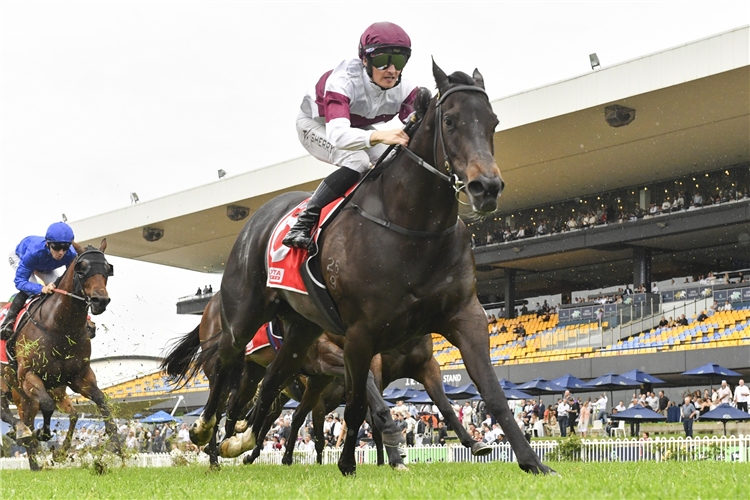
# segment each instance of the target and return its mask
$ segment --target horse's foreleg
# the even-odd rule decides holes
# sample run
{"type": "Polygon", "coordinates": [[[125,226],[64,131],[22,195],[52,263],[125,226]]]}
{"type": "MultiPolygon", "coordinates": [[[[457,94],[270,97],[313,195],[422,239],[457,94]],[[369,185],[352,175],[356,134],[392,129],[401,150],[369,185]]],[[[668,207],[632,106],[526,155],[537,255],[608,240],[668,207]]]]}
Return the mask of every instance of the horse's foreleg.
{"type": "Polygon", "coordinates": [[[71,389],[95,403],[102,417],[105,424],[105,432],[108,436],[116,453],[124,459],[122,448],[119,438],[117,428],[114,422],[111,411],[107,403],[106,395],[98,388],[93,370],[89,367],[83,377],[73,380],[70,385],[71,389]]]}
{"type": "Polygon", "coordinates": [[[58,408],[63,412],[69,415],[69,427],[62,445],[56,454],[56,459],[64,459],[68,452],[69,451],[79,416],[72,403],[69,397],[63,392],[62,394],[62,398],[58,403],[58,408]]]}
{"type": "Polygon", "coordinates": [[[321,399],[315,406],[312,411],[313,421],[313,429],[316,454],[316,461],[319,465],[322,464],[322,457],[325,444],[324,433],[323,431],[326,412],[325,402],[321,399]]]}
{"type": "MultiPolygon", "coordinates": [[[[30,371],[26,371],[23,377],[21,387],[24,393],[31,399],[37,402],[39,408],[42,412],[44,421],[42,429],[38,436],[42,440],[47,440],[51,437],[50,426],[50,420],[55,408],[55,403],[53,399],[47,391],[41,378],[35,373],[30,371]]],[[[33,425],[34,414],[30,423],[33,425]]],[[[30,424],[25,422],[27,426],[30,424]]]]}
{"type": "Polygon", "coordinates": [[[346,405],[344,417],[347,425],[345,442],[343,451],[338,463],[339,470],[345,475],[356,475],[356,462],[355,458],[356,440],[359,429],[363,422],[367,411],[367,386],[370,375],[369,369],[373,355],[373,350],[371,342],[367,334],[361,334],[351,327],[347,332],[344,350],[345,354],[346,384],[346,405]]]}
{"type": "Polygon", "coordinates": [[[385,464],[384,457],[384,452],[383,437],[378,428],[373,422],[370,415],[370,421],[372,437],[376,450],[376,462],[379,467],[385,464]]]}
{"type": "Polygon", "coordinates": [[[367,399],[370,410],[373,427],[378,429],[382,437],[383,442],[391,467],[398,470],[407,470],[398,448],[404,441],[403,435],[396,424],[391,417],[390,409],[383,399],[382,394],[378,386],[376,385],[373,373],[368,370],[366,383],[367,399]]]}
{"type": "Polygon", "coordinates": [[[515,453],[520,467],[525,471],[536,474],[554,472],[544,464],[530,446],[515,421],[510,411],[507,400],[492,368],[489,352],[489,338],[486,332],[486,317],[477,299],[474,299],[471,305],[453,318],[443,334],[452,343],[459,349],[470,378],[474,381],[489,409],[500,424],[515,453]]]}
{"type": "Polygon", "coordinates": [[[438,407],[440,411],[456,433],[463,446],[470,448],[474,456],[483,456],[491,453],[492,448],[483,442],[474,440],[459,421],[444,391],[438,362],[431,355],[429,360],[422,366],[418,369],[413,378],[423,384],[426,391],[432,400],[438,407]]]}
{"type": "Polygon", "coordinates": [[[308,377],[308,382],[302,400],[294,413],[291,425],[289,438],[284,456],[282,460],[282,464],[287,465],[292,465],[293,461],[293,453],[294,445],[297,441],[299,429],[304,422],[306,415],[319,403],[321,394],[331,383],[334,379],[334,377],[322,375],[324,376],[314,376],[308,377]]]}

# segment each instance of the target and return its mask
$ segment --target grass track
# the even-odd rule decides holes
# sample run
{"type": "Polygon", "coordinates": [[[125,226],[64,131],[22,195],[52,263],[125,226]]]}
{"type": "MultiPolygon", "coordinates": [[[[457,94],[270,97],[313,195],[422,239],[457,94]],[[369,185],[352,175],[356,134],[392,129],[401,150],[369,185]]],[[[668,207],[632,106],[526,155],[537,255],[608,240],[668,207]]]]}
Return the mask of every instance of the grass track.
{"type": "Polygon", "coordinates": [[[667,463],[557,463],[552,466],[562,474],[558,477],[535,477],[524,473],[514,464],[490,463],[415,464],[410,466],[411,471],[398,473],[382,467],[359,466],[357,478],[343,478],[335,466],[268,466],[224,467],[220,472],[209,472],[201,465],[165,468],[116,468],[99,477],[89,469],[60,469],[32,473],[28,471],[0,471],[0,495],[2,499],[105,498],[134,500],[144,498],[202,499],[211,498],[317,498],[332,499],[385,498],[452,499],[456,498],[567,499],[594,498],[598,500],[630,498],[655,499],[689,498],[750,499],[750,465],[715,462],[667,463]]]}

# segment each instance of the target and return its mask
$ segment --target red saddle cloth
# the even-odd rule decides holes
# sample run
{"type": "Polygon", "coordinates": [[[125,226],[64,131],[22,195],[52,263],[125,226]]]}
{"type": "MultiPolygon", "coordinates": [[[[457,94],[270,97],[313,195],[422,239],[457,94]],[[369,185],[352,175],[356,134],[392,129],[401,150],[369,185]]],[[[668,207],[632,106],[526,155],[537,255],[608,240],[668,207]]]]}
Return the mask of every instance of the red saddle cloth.
{"type": "Polygon", "coordinates": [[[256,333],[252,340],[246,345],[246,355],[250,355],[258,350],[271,345],[277,353],[282,343],[282,338],[274,332],[273,322],[270,322],[263,325],[256,333]]]}
{"type": "MultiPolygon", "coordinates": [[[[296,221],[298,216],[306,207],[309,197],[283,217],[275,227],[270,239],[267,254],[267,286],[271,288],[280,288],[307,294],[299,270],[301,266],[307,258],[308,254],[307,249],[290,248],[283,245],[282,241],[296,221]]],[[[336,209],[343,200],[343,197],[326,206],[321,212],[320,224],[326,221],[332,211],[336,209]]],[[[317,241],[319,231],[319,227],[314,236],[317,241]]]]}

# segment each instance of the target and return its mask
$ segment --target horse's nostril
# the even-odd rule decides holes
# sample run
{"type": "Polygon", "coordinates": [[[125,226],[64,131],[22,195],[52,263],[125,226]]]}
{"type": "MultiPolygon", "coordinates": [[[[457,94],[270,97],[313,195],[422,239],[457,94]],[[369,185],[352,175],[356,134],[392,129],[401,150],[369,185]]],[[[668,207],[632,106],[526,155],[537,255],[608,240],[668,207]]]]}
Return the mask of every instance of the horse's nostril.
{"type": "Polygon", "coordinates": [[[469,193],[474,197],[482,197],[485,191],[485,188],[482,182],[477,180],[469,182],[467,186],[469,193]]]}

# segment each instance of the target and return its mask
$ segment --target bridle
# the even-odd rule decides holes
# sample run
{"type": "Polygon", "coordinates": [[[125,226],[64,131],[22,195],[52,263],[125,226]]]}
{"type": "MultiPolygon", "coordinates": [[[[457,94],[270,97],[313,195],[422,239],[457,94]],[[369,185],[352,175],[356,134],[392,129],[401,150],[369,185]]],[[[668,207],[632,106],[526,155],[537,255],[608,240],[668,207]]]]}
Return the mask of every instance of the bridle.
{"type": "Polygon", "coordinates": [[[402,148],[405,154],[420,166],[449,183],[456,193],[457,200],[460,193],[466,186],[459,178],[454,169],[447,152],[443,131],[443,126],[442,119],[443,115],[441,106],[450,95],[457,92],[474,91],[487,95],[485,89],[476,86],[464,85],[459,85],[451,88],[441,95],[439,93],[436,101],[435,124],[436,131],[433,143],[433,158],[437,161],[438,144],[443,155],[445,169],[447,173],[442,172],[428,163],[408,148],[402,148]]]}
{"type": "MultiPolygon", "coordinates": [[[[389,163],[385,161],[395,151],[394,158],[399,152],[403,152],[415,163],[448,183],[454,189],[457,202],[466,205],[458,196],[467,187],[458,177],[449,158],[442,129],[442,105],[450,95],[459,92],[480,92],[486,96],[486,90],[480,87],[468,85],[458,85],[449,89],[443,94],[438,93],[436,102],[435,123],[436,131],[433,143],[433,158],[437,159],[438,145],[443,154],[445,173],[431,165],[411,150],[396,144],[389,146],[371,169],[367,171],[358,184],[331,213],[319,227],[319,231],[323,231],[334,219],[337,213],[344,210],[354,210],[363,217],[390,230],[410,237],[427,238],[441,237],[453,233],[458,227],[458,221],[452,226],[442,231],[435,232],[410,230],[370,214],[355,204],[350,204],[351,199],[366,179],[378,176],[389,163]]],[[[414,113],[403,131],[411,137],[421,124],[424,117],[417,119],[414,113]]],[[[312,257],[317,254],[316,244],[314,250],[308,249],[308,255],[312,257]]]]}
{"type": "Polygon", "coordinates": [[[97,275],[103,276],[106,284],[108,277],[113,276],[113,266],[106,261],[103,252],[92,247],[88,247],[85,251],[78,255],[73,265],[74,279],[74,290],[72,293],[57,288],[53,291],[85,302],[87,309],[91,304],[91,298],[85,292],[83,284],[91,277],[97,275]],[[80,269],[78,265],[85,261],[89,266],[84,270],[80,269]],[[83,259],[84,255],[89,258],[83,259]]]}

